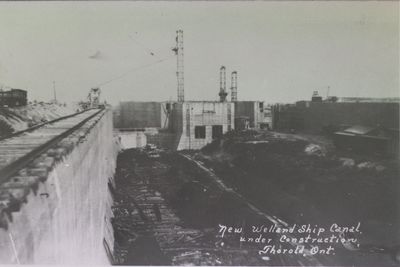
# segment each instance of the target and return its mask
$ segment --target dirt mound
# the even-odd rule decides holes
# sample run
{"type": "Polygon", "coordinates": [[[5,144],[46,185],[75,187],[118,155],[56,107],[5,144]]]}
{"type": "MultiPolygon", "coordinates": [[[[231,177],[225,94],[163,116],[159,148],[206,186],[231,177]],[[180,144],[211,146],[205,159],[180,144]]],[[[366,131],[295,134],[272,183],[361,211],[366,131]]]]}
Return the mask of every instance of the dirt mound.
{"type": "Polygon", "coordinates": [[[400,242],[396,236],[400,236],[400,227],[392,227],[398,223],[398,214],[399,206],[398,196],[400,192],[398,179],[400,171],[399,162],[389,159],[368,158],[364,155],[342,155],[335,150],[326,155],[325,151],[303,138],[297,138],[293,135],[287,136],[271,133],[252,132],[233,132],[207,146],[197,154],[196,158],[202,161],[229,185],[267,211],[290,222],[299,223],[329,224],[333,222],[346,224],[360,221],[365,228],[373,232],[377,224],[386,234],[378,236],[365,235],[365,242],[372,242],[376,244],[394,245],[400,242]],[[352,164],[342,164],[345,156],[347,161],[352,164]]]}
{"type": "Polygon", "coordinates": [[[48,103],[34,103],[23,107],[13,108],[0,108],[0,136],[6,136],[16,131],[20,131],[37,124],[44,122],[53,120],[57,118],[71,114],[75,112],[74,107],[60,104],[48,103]]]}

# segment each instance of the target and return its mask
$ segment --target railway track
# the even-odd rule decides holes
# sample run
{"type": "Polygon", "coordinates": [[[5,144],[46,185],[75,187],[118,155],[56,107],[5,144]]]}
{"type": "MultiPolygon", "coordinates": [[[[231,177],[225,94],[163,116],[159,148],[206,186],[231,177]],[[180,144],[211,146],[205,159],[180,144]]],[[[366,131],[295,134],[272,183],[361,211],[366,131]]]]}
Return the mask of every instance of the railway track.
{"type": "MultiPolygon", "coordinates": [[[[221,190],[229,194],[240,203],[244,204],[249,211],[249,213],[262,219],[270,222],[279,228],[288,226],[290,225],[286,222],[273,215],[269,215],[258,208],[242,195],[226,185],[214,172],[208,168],[201,162],[195,159],[189,155],[183,153],[179,155],[193,163],[205,173],[208,177],[214,181],[221,190]]],[[[308,257],[298,258],[293,257],[289,263],[298,265],[303,266],[320,266],[323,264],[315,257],[310,256],[310,247],[304,249],[304,250],[308,257]]],[[[289,257],[282,257],[283,263],[287,265],[289,257]]],[[[291,245],[294,250],[297,244],[291,243],[291,245]]],[[[288,236],[290,234],[285,234],[288,236]]]]}
{"type": "Polygon", "coordinates": [[[44,123],[35,126],[19,132],[17,132],[7,137],[0,139],[0,185],[2,185],[10,180],[10,178],[18,174],[19,171],[27,166],[42,154],[50,149],[63,139],[82,127],[87,122],[104,111],[101,109],[90,109],[63,117],[44,123]]]}

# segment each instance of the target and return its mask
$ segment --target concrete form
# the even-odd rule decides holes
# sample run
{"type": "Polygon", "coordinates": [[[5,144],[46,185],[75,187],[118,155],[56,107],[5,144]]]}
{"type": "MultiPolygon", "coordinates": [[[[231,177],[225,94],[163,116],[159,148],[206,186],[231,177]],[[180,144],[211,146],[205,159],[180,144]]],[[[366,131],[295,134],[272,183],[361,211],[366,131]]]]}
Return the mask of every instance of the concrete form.
{"type": "Polygon", "coordinates": [[[191,102],[175,103],[172,110],[171,130],[178,136],[177,150],[194,149],[199,149],[209,143],[214,139],[230,130],[234,129],[234,117],[235,107],[233,102],[227,102],[189,101],[191,102]]]}
{"type": "Polygon", "coordinates": [[[140,102],[129,101],[125,102],[121,102],[119,106],[114,110],[114,124],[116,128],[127,129],[147,128],[152,127],[160,128],[162,124],[161,123],[161,117],[162,111],[160,102],[140,102]]]}
{"type": "MultiPolygon", "coordinates": [[[[113,137],[111,112],[104,110],[104,115],[100,114],[90,120],[83,126],[59,142],[57,146],[45,152],[8,182],[2,184],[0,190],[1,211],[0,224],[0,263],[5,264],[68,265],[109,265],[114,247],[114,235],[111,223],[113,199],[108,185],[112,180],[116,166],[118,147],[113,137]]],[[[14,141],[19,142],[24,139],[15,137],[14,141]]]]}
{"type": "Polygon", "coordinates": [[[118,135],[121,148],[122,149],[138,148],[143,147],[147,144],[147,138],[144,131],[119,131],[115,134],[118,135]]]}
{"type": "Polygon", "coordinates": [[[264,107],[264,117],[263,121],[261,125],[261,128],[266,129],[273,129],[272,121],[272,107],[270,106],[266,106],[268,107],[264,107]]]}
{"type": "Polygon", "coordinates": [[[131,101],[127,102],[121,102],[119,106],[114,109],[114,127],[124,149],[143,147],[148,144],[152,144],[164,148],[175,150],[176,148],[175,134],[171,130],[171,113],[173,106],[173,102],[138,102],[131,101]]]}
{"type": "Polygon", "coordinates": [[[127,101],[125,102],[121,102],[114,110],[114,127],[118,129],[133,129],[131,130],[138,129],[152,128],[157,129],[167,129],[169,126],[169,119],[173,103],[174,102],[143,102],[127,101]]]}
{"type": "Polygon", "coordinates": [[[214,139],[230,130],[236,129],[259,129],[264,127],[269,122],[264,113],[264,103],[260,101],[248,101],[228,102],[206,101],[187,101],[182,103],[178,102],[122,102],[119,107],[114,113],[115,127],[125,131],[121,136],[122,139],[130,139],[128,147],[137,143],[141,146],[146,145],[142,142],[136,142],[138,134],[128,134],[125,130],[145,132],[147,138],[145,142],[151,144],[174,150],[195,149],[199,149],[209,143],[214,139]],[[151,133],[147,132],[149,128],[155,130],[151,133]]]}
{"type": "Polygon", "coordinates": [[[238,101],[234,102],[235,108],[235,129],[243,130],[248,128],[259,129],[261,128],[263,124],[265,119],[264,112],[264,103],[260,101],[238,101]]]}
{"type": "Polygon", "coordinates": [[[281,130],[290,130],[301,131],[311,133],[319,133],[322,131],[333,131],[340,130],[341,126],[361,125],[373,127],[381,126],[379,127],[399,129],[399,111],[400,107],[399,103],[352,103],[340,102],[336,103],[299,101],[291,105],[282,105],[278,104],[273,106],[272,110],[273,124],[274,129],[281,130]]]}

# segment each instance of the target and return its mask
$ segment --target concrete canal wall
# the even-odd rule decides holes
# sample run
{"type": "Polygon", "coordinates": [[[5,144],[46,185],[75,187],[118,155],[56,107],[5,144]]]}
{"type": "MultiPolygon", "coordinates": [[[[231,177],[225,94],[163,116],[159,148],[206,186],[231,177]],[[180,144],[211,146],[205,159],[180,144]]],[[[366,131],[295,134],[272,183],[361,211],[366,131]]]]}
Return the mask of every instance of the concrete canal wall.
{"type": "MultiPolygon", "coordinates": [[[[49,153],[39,165],[50,161],[47,171],[41,173],[40,182],[18,190],[2,190],[2,197],[0,205],[4,205],[16,199],[23,199],[16,209],[2,209],[0,236],[0,264],[94,264],[99,265],[110,264],[110,256],[113,252],[114,241],[113,232],[110,220],[112,216],[112,197],[107,186],[114,174],[118,149],[113,133],[112,112],[106,110],[102,116],[89,121],[80,132],[63,142],[67,149],[59,149],[52,153],[52,161],[49,153]]],[[[25,170],[26,177],[33,177],[33,170],[25,170]]]]}

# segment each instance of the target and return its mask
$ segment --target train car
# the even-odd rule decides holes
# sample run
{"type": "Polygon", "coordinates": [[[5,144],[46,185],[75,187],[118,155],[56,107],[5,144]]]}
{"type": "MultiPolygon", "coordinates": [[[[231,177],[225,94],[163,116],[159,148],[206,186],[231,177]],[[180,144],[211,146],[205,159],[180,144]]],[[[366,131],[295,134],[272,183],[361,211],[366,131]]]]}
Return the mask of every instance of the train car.
{"type": "Polygon", "coordinates": [[[11,107],[26,106],[27,104],[27,92],[26,90],[18,89],[12,89],[8,91],[0,91],[0,107],[11,107]]]}

